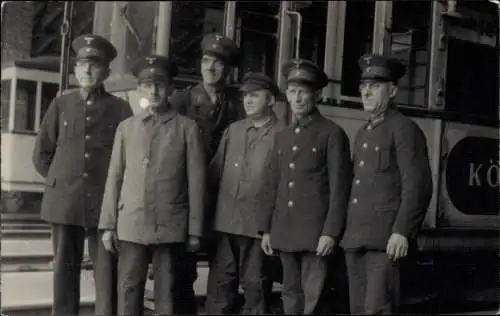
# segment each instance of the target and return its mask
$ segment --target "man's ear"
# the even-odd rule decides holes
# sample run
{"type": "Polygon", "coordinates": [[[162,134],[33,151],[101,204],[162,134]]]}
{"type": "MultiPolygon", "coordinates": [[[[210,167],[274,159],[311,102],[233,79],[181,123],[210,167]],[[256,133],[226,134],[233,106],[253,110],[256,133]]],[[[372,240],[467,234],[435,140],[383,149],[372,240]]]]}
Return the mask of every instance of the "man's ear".
{"type": "Polygon", "coordinates": [[[392,100],[395,97],[398,91],[398,86],[392,82],[391,82],[389,90],[389,96],[392,100]]]}
{"type": "Polygon", "coordinates": [[[316,103],[319,103],[322,99],[322,89],[321,89],[314,91],[314,99],[316,103]]]}
{"type": "Polygon", "coordinates": [[[274,94],[270,92],[269,91],[269,95],[268,102],[269,106],[272,107],[274,106],[276,102],[276,98],[274,94]]]}

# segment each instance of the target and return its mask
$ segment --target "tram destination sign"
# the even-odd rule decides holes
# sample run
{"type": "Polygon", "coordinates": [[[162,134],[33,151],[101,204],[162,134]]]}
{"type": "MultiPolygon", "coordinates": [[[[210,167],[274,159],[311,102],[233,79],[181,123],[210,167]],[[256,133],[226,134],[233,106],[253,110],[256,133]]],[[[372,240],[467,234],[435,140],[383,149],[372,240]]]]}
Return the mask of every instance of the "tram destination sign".
{"type": "Polygon", "coordinates": [[[451,201],[456,208],[461,212],[468,215],[499,215],[500,193],[499,139],[476,137],[466,137],[459,141],[452,149],[449,153],[446,170],[446,188],[451,201]]]}

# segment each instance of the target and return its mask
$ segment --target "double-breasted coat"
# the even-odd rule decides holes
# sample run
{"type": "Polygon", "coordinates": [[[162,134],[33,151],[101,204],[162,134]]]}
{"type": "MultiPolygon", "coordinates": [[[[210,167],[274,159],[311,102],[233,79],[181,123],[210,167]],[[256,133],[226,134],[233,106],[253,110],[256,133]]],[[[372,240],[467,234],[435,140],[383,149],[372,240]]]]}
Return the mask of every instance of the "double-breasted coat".
{"type": "Polygon", "coordinates": [[[232,124],[225,130],[217,151],[209,167],[211,184],[219,188],[214,217],[213,229],[217,231],[254,238],[258,237],[258,217],[260,212],[259,197],[259,191],[267,175],[265,163],[274,146],[276,135],[284,126],[273,116],[270,121],[259,129],[255,129],[250,118],[238,121],[232,124]]]}
{"type": "Polygon", "coordinates": [[[110,94],[101,87],[86,96],[79,90],[75,90],[54,99],[46,112],[36,139],[33,155],[33,163],[38,173],[46,178],[45,192],[42,200],[41,213],[42,219],[50,223],[72,225],[93,228],[97,227],[108,167],[112,149],[114,136],[119,123],[133,114],[130,105],[121,99],[110,94]]]}
{"type": "Polygon", "coordinates": [[[116,134],[99,224],[99,230],[116,230],[119,240],[147,245],[165,243],[173,243],[186,242],[188,235],[201,237],[204,216],[206,179],[206,167],[202,143],[198,126],[194,121],[170,110],[159,115],[155,122],[152,114],[145,111],[122,122],[119,126],[116,134]]]}
{"type": "Polygon", "coordinates": [[[260,204],[261,209],[260,228],[261,233],[270,233],[272,247],[286,252],[315,251],[320,236],[325,234],[338,240],[343,230],[351,179],[351,166],[349,140],[343,129],[333,122],[322,116],[316,108],[308,115],[278,133],[273,151],[266,165],[266,181],[262,188],[260,204]]]}
{"type": "Polygon", "coordinates": [[[353,151],[354,175],[348,211],[346,228],[341,245],[345,250],[385,250],[391,233],[397,233],[405,236],[410,239],[415,237],[425,216],[432,194],[432,181],[426,142],[424,134],[415,122],[401,114],[397,109],[390,109],[384,116],[363,126],[356,135],[353,151]]]}

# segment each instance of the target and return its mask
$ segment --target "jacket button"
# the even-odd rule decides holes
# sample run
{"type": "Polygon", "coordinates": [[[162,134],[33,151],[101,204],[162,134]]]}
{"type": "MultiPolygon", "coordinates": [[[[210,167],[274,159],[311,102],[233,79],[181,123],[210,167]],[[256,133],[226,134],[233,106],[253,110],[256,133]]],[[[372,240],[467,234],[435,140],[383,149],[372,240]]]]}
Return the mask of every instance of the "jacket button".
{"type": "Polygon", "coordinates": [[[298,148],[295,144],[292,148],[292,151],[297,151],[298,149],[298,148]]]}
{"type": "Polygon", "coordinates": [[[351,201],[355,204],[359,203],[358,202],[358,199],[356,198],[355,198],[351,201]]]}
{"type": "Polygon", "coordinates": [[[234,164],[235,167],[238,167],[239,165],[236,161],[234,164]]]}
{"type": "Polygon", "coordinates": [[[300,131],[300,128],[298,127],[294,129],[294,131],[297,135],[300,131]]]}
{"type": "Polygon", "coordinates": [[[91,138],[91,136],[89,135],[85,135],[85,140],[90,140],[91,138]]]}
{"type": "Polygon", "coordinates": [[[366,143],[364,143],[363,145],[363,149],[364,147],[365,149],[368,148],[368,144],[366,143]]]}
{"type": "Polygon", "coordinates": [[[91,105],[93,102],[91,100],[87,100],[86,103],[87,105],[91,105]]]}
{"type": "Polygon", "coordinates": [[[83,178],[87,178],[88,177],[88,173],[84,172],[82,175],[83,178]]]}
{"type": "Polygon", "coordinates": [[[89,153],[85,153],[84,156],[85,159],[87,159],[91,156],[90,155],[89,153]]]}
{"type": "Polygon", "coordinates": [[[86,118],[86,121],[90,121],[91,119],[90,115],[89,117],[88,115],[86,118]]]}
{"type": "Polygon", "coordinates": [[[358,179],[356,179],[355,182],[356,185],[359,185],[360,184],[360,180],[358,179]]]}
{"type": "Polygon", "coordinates": [[[294,169],[295,165],[294,163],[290,163],[289,166],[290,169],[294,169]]]}
{"type": "Polygon", "coordinates": [[[291,201],[288,201],[288,206],[289,208],[293,207],[294,204],[293,201],[289,200],[291,201]]]}
{"type": "Polygon", "coordinates": [[[363,167],[364,165],[364,161],[360,161],[359,164],[360,167],[363,167]]]}
{"type": "Polygon", "coordinates": [[[379,146],[375,146],[375,151],[379,151],[380,147],[379,149],[379,146]]]}
{"type": "Polygon", "coordinates": [[[292,188],[294,186],[294,182],[293,181],[289,181],[288,186],[290,188],[292,188]]]}

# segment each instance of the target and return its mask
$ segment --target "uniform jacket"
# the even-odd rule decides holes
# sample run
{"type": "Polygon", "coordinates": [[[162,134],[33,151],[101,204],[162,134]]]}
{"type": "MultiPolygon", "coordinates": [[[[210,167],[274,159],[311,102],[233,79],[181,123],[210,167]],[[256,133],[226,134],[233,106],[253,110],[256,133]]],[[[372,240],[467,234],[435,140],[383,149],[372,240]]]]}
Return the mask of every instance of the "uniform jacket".
{"type": "Polygon", "coordinates": [[[265,162],[274,145],[276,133],[284,127],[279,123],[273,115],[271,121],[258,129],[254,128],[252,122],[249,118],[233,123],[225,130],[217,151],[211,163],[209,168],[213,185],[219,187],[213,227],[216,231],[251,237],[258,237],[258,217],[260,210],[258,202],[260,189],[263,184],[263,179],[267,176],[265,168],[265,162]]]}
{"type": "Polygon", "coordinates": [[[346,231],[341,244],[345,249],[363,249],[385,250],[389,238],[392,233],[399,233],[411,239],[415,236],[424,218],[432,193],[432,182],[425,136],[416,123],[402,115],[398,110],[392,109],[387,112],[382,119],[362,127],[358,132],[356,137],[353,151],[354,177],[348,211],[346,231]]]}
{"type": "Polygon", "coordinates": [[[39,174],[46,178],[46,186],[41,208],[41,218],[47,222],[88,227],[97,227],[108,166],[116,128],[121,121],[132,115],[131,107],[127,102],[106,92],[102,87],[87,97],[82,95],[79,90],[72,91],[53,100],[44,117],[35,143],[33,155],[33,163],[39,174]]]}
{"type": "Polygon", "coordinates": [[[172,95],[170,101],[173,106],[179,113],[188,117],[196,121],[200,127],[207,160],[207,165],[213,157],[217,149],[221,137],[225,129],[232,123],[245,117],[245,113],[243,108],[239,91],[234,87],[226,87],[221,91],[219,99],[215,104],[212,103],[209,95],[201,83],[187,88],[186,89],[177,91],[172,95]]]}
{"type": "Polygon", "coordinates": [[[184,242],[188,235],[201,236],[204,213],[206,178],[206,167],[200,132],[195,122],[169,109],[157,117],[157,121],[153,122],[153,116],[146,111],[126,120],[119,125],[116,135],[108,175],[99,224],[99,229],[116,230],[120,240],[147,245],[151,244],[184,242]]]}
{"type": "Polygon", "coordinates": [[[286,128],[277,135],[275,147],[266,166],[266,182],[261,193],[260,203],[262,212],[260,227],[261,232],[271,234],[271,243],[274,248],[284,251],[292,252],[305,251],[315,251],[320,235],[326,235],[338,239],[342,232],[344,223],[351,180],[351,169],[349,141],[343,129],[320,114],[318,110],[314,109],[311,114],[286,128]]]}

